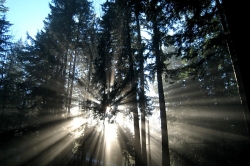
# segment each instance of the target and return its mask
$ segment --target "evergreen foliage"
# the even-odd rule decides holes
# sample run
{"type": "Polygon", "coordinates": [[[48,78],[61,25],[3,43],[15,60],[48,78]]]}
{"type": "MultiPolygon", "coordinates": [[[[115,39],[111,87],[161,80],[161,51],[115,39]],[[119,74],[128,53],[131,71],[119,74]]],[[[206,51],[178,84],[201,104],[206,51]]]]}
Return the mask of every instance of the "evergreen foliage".
{"type": "MultiPolygon", "coordinates": [[[[8,33],[11,25],[5,18],[5,14],[8,10],[4,5],[5,0],[0,0],[0,96],[1,112],[0,133],[2,144],[5,148],[18,138],[21,143],[26,142],[28,147],[24,152],[22,163],[33,165],[41,162],[45,165],[87,165],[108,163],[107,151],[110,132],[115,133],[117,141],[110,154],[117,165],[160,165],[234,165],[248,161],[244,154],[248,154],[249,150],[249,114],[242,106],[242,92],[239,86],[240,81],[235,73],[233,59],[236,49],[232,35],[229,18],[225,2],[217,0],[155,0],[129,1],[123,0],[107,1],[102,4],[103,13],[99,18],[94,12],[93,2],[86,0],[52,0],[49,6],[51,11],[45,19],[43,30],[39,31],[34,39],[27,34],[26,41],[11,42],[12,37],[8,33]],[[78,124],[77,128],[67,126],[80,117],[85,117],[78,124]],[[117,127],[115,131],[107,131],[109,126],[117,127]],[[146,120],[157,118],[151,121],[147,130],[146,120]],[[50,140],[51,133],[55,134],[54,140],[50,140]],[[155,91],[157,95],[151,96],[150,91],[155,91]],[[78,134],[78,138],[72,138],[74,134],[78,134]],[[69,127],[70,133],[64,129],[69,127]],[[74,159],[68,155],[74,154],[74,159]],[[61,126],[60,131],[55,128],[61,126]],[[43,136],[38,133],[45,132],[43,136]],[[218,157],[212,157],[215,153],[218,157]]],[[[9,162],[0,158],[0,164],[9,162]]],[[[21,148],[19,141],[15,146],[21,148]]]]}

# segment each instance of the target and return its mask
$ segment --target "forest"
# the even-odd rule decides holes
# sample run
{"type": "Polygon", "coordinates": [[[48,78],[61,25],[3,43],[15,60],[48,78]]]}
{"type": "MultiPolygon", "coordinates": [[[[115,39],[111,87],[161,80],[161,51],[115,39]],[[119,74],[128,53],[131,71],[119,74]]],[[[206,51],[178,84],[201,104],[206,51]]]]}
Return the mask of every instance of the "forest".
{"type": "Polygon", "coordinates": [[[246,59],[249,45],[242,41],[242,37],[247,38],[248,26],[243,19],[247,10],[243,9],[246,3],[235,3],[224,0],[106,0],[101,6],[102,11],[96,11],[91,0],[52,0],[49,4],[50,12],[44,20],[44,27],[33,37],[28,34],[25,40],[14,41],[10,31],[11,23],[4,17],[8,11],[4,0],[0,0],[0,165],[7,166],[15,165],[28,166],[86,166],[221,166],[250,165],[249,156],[250,152],[249,131],[250,126],[248,74],[244,74],[247,70],[249,61],[246,59]]]}

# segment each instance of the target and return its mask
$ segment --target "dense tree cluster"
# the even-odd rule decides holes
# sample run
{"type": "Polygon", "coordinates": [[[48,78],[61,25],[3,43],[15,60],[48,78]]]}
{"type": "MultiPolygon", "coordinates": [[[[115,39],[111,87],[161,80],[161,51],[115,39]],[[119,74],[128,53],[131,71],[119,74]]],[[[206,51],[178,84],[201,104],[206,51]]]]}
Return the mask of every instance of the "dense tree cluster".
{"type": "MultiPolygon", "coordinates": [[[[234,164],[247,161],[244,155],[249,149],[249,112],[247,103],[245,103],[246,93],[241,91],[242,82],[233,63],[238,52],[230,23],[232,18],[228,13],[228,7],[225,0],[143,0],[139,1],[125,0],[106,1],[102,5],[102,16],[97,15],[94,10],[93,3],[87,0],[52,0],[49,6],[51,11],[44,21],[44,27],[33,39],[28,33],[25,41],[12,42],[8,30],[11,25],[5,18],[4,13],[8,10],[4,5],[4,0],[0,0],[0,55],[1,63],[0,94],[1,114],[0,131],[1,141],[8,142],[9,137],[23,137],[29,133],[34,133],[52,126],[67,122],[76,107],[87,120],[77,129],[82,132],[80,137],[75,140],[69,151],[65,150],[53,158],[49,164],[58,163],[101,165],[106,159],[103,154],[106,130],[105,120],[108,116],[109,123],[115,123],[113,117],[121,116],[133,124],[133,131],[129,130],[124,121],[117,123],[117,136],[118,144],[115,150],[116,156],[115,161],[117,165],[129,165],[133,162],[136,166],[145,165],[208,165],[208,161],[215,165],[234,164]],[[154,134],[150,135],[151,130],[160,135],[158,151],[161,147],[161,156],[154,157],[161,161],[151,161],[150,144],[150,138],[157,140],[154,134]],[[155,129],[157,122],[151,122],[152,129],[146,129],[146,121],[153,114],[159,114],[160,129],[155,129]],[[74,161],[66,161],[66,157],[71,150],[74,155],[74,161]],[[147,95],[153,88],[157,93],[158,97],[147,95]],[[217,158],[210,157],[213,153],[221,156],[217,158]],[[90,144],[91,140],[97,143],[90,144]],[[86,121],[93,120],[97,123],[86,121]],[[218,146],[226,149],[218,149],[218,146]],[[100,125],[101,131],[97,130],[100,125]]],[[[22,161],[32,164],[43,161],[47,154],[44,149],[31,156],[27,157],[22,161]]],[[[72,139],[65,136],[59,142],[72,139]]]]}

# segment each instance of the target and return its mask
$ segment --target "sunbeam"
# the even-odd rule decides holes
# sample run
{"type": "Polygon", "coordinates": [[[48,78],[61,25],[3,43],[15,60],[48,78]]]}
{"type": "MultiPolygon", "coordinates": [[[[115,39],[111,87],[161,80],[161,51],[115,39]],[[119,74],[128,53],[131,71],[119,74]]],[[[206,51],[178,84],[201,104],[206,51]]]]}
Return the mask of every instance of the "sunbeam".
{"type": "MultiPolygon", "coordinates": [[[[231,2],[224,0],[204,1],[206,0],[187,1],[173,0],[169,1],[157,0],[138,1],[116,0],[52,0],[48,6],[50,11],[44,21],[44,26],[34,37],[27,34],[27,39],[14,42],[8,28],[13,25],[7,18],[8,7],[4,7],[5,0],[0,0],[0,148],[0,166],[7,166],[105,166],[220,166],[249,165],[250,143],[250,116],[246,82],[248,76],[237,70],[242,66],[239,61],[247,51],[241,46],[244,41],[239,41],[233,27],[245,27],[241,18],[242,26],[231,26],[235,12],[229,12],[231,2]]],[[[23,23],[33,22],[27,18],[23,23]]]]}

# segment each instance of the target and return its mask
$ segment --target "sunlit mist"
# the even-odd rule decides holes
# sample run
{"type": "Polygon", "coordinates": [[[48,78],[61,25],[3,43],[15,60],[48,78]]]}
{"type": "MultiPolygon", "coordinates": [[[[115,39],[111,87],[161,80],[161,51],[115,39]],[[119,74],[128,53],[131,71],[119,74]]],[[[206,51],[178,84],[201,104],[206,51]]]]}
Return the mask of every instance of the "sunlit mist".
{"type": "Polygon", "coordinates": [[[239,80],[236,76],[234,65],[238,65],[237,61],[232,63],[231,52],[239,53],[237,49],[228,49],[230,45],[234,46],[231,26],[227,20],[232,21],[228,14],[226,0],[206,1],[157,1],[153,0],[143,1],[109,0],[52,0],[49,6],[51,10],[44,22],[44,28],[38,32],[35,38],[27,36],[27,41],[23,42],[11,43],[11,36],[7,35],[9,23],[3,11],[8,10],[3,6],[4,1],[0,1],[0,71],[0,166],[128,166],[227,166],[244,165],[248,160],[250,152],[249,110],[248,105],[244,105],[245,96],[239,80]]]}

